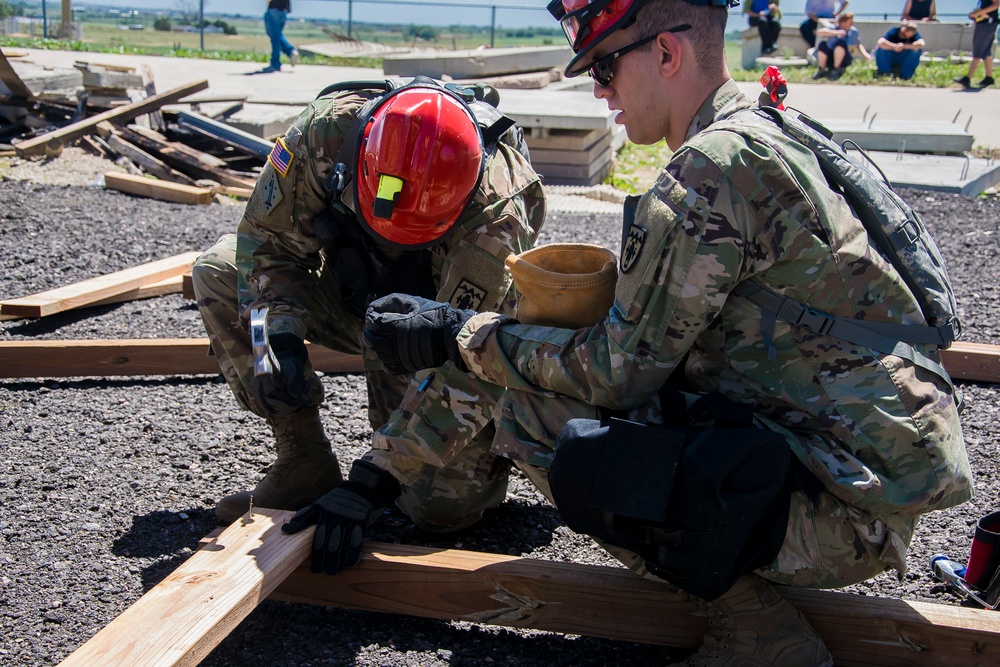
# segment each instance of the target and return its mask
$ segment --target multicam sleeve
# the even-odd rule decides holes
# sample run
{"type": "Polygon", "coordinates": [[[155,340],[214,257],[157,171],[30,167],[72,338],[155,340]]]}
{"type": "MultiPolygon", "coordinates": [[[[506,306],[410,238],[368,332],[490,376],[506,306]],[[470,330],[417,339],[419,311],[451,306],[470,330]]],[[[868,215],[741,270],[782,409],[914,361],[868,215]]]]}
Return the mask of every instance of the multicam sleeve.
{"type": "Polygon", "coordinates": [[[314,103],[298,116],[283,137],[279,138],[257,182],[238,228],[237,261],[240,272],[240,313],[248,313],[251,308],[266,305],[270,308],[269,325],[270,333],[289,332],[304,338],[308,313],[302,299],[313,290],[322,260],[320,254],[321,244],[313,230],[313,220],[325,207],[325,180],[331,169],[357,104],[335,102],[325,99],[314,103]]]}
{"type": "Polygon", "coordinates": [[[721,169],[704,154],[689,148],[678,152],[653,188],[642,197],[623,246],[615,303],[606,319],[594,327],[575,331],[509,323],[495,314],[480,314],[469,320],[458,339],[466,365],[480,377],[506,387],[548,390],[613,409],[627,409],[643,403],[659,389],[724,305],[728,293],[739,277],[744,258],[742,225],[751,214],[741,196],[721,169]]]}

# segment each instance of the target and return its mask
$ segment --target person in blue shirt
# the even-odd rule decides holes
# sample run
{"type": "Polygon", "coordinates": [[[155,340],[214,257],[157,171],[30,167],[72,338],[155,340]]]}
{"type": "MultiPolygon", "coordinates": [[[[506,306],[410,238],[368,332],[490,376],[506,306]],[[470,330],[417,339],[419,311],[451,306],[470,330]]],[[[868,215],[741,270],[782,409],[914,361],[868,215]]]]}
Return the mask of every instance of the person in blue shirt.
{"type": "Polygon", "coordinates": [[[781,31],[780,17],[781,13],[777,0],[754,0],[744,3],[744,12],[748,17],[749,27],[757,27],[761,40],[761,55],[773,54],[777,49],[776,43],[781,31]]]}
{"type": "Polygon", "coordinates": [[[848,12],[836,17],[836,27],[822,27],[817,32],[817,36],[826,39],[818,44],[815,52],[818,68],[812,79],[828,78],[832,81],[838,80],[853,60],[853,52],[858,52],[867,60],[871,60],[872,56],[867,51],[861,41],[860,32],[854,24],[854,13],[848,12]]]}
{"type": "Polygon", "coordinates": [[[874,53],[878,76],[888,76],[897,71],[900,79],[907,80],[912,78],[919,63],[925,41],[919,33],[916,24],[905,19],[896,27],[892,28],[879,38],[874,53]]]}
{"type": "Polygon", "coordinates": [[[993,71],[993,45],[996,38],[997,27],[1000,22],[998,15],[1000,8],[1000,0],[979,0],[978,7],[967,15],[975,22],[973,37],[972,59],[966,76],[954,79],[967,90],[972,89],[971,78],[977,69],[981,60],[985,68],[984,77],[978,84],[978,88],[985,88],[994,84],[993,71]]]}
{"type": "Polygon", "coordinates": [[[800,26],[800,33],[811,49],[816,46],[816,32],[821,18],[832,19],[844,13],[850,0],[843,0],[837,8],[837,0],[806,0],[805,11],[807,18],[800,26]]]}

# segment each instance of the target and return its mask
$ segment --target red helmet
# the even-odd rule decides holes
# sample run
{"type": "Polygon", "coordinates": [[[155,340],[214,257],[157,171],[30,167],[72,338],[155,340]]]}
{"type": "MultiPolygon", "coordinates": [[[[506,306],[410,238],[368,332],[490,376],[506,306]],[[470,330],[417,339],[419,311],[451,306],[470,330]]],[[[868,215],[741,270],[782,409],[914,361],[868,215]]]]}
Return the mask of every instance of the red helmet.
{"type": "Polygon", "coordinates": [[[364,120],[358,147],[355,177],[355,212],[378,241],[410,249],[429,246],[441,239],[456,223],[472,196],[480,180],[484,162],[484,148],[480,129],[470,110],[457,96],[441,88],[430,85],[409,85],[392,92],[378,102],[364,120]]]}
{"type": "MultiPolygon", "coordinates": [[[[580,62],[589,51],[613,32],[627,28],[634,22],[636,14],[650,0],[551,0],[547,6],[548,11],[558,20],[575,54],[565,69],[566,77],[576,77],[587,68],[579,66],[580,62]]],[[[690,4],[698,6],[725,7],[737,6],[739,0],[684,0],[690,4]]]]}
{"type": "Polygon", "coordinates": [[[595,46],[613,32],[628,27],[634,21],[636,12],[645,4],[645,0],[552,0],[547,7],[550,13],[558,19],[575,55],[566,68],[566,76],[578,76],[586,68],[577,68],[577,64],[595,46]]]}

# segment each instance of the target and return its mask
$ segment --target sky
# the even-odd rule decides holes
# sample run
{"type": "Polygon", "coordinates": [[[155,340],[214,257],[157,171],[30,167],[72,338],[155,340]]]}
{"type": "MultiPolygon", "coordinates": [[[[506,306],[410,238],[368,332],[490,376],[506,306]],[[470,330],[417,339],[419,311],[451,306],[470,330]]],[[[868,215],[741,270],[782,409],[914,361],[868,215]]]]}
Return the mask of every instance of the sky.
{"type": "MultiPolygon", "coordinates": [[[[548,0],[434,0],[434,4],[394,5],[353,0],[353,21],[371,21],[446,25],[455,23],[489,25],[491,20],[491,6],[496,5],[497,27],[512,28],[555,24],[545,10],[548,0]],[[453,8],[447,4],[467,5],[453,8]]],[[[292,14],[290,18],[325,18],[347,20],[347,0],[292,0],[292,14]]],[[[183,5],[197,7],[199,0],[93,0],[93,2],[73,2],[73,6],[98,5],[124,10],[131,9],[176,9],[183,5]]],[[[266,0],[205,0],[205,14],[220,13],[251,15],[264,12],[266,0]]],[[[849,9],[857,14],[876,14],[887,13],[892,17],[898,16],[905,0],[851,0],[849,9]]],[[[937,14],[966,14],[976,3],[972,0],[937,0],[937,14]]],[[[789,18],[800,17],[806,0],[781,0],[782,9],[789,18]]],[[[745,22],[738,10],[731,10],[730,29],[745,27],[745,22]]],[[[47,7],[58,13],[61,0],[47,0],[47,7]]]]}

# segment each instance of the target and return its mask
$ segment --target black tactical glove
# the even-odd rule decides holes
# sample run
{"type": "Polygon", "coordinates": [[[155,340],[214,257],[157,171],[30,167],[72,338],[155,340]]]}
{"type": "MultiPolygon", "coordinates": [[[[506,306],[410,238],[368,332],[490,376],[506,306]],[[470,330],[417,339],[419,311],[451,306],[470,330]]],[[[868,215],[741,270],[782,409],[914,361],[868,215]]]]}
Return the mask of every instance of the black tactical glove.
{"type": "Polygon", "coordinates": [[[304,341],[291,333],[279,333],[269,337],[269,343],[275,358],[280,366],[280,370],[276,369],[270,374],[255,375],[251,382],[251,392],[258,403],[275,416],[286,416],[310,406],[314,400],[311,395],[313,389],[320,389],[318,380],[313,374],[306,378],[306,367],[308,363],[308,355],[304,341]]]}
{"type": "Polygon", "coordinates": [[[348,480],[322,497],[314,503],[297,512],[282,528],[283,533],[293,534],[315,524],[316,528],[312,544],[311,569],[313,573],[337,574],[342,566],[353,567],[359,562],[363,542],[371,525],[401,493],[400,485],[392,475],[370,462],[358,460],[353,463],[348,480]]]}
{"type": "Polygon", "coordinates": [[[438,367],[450,360],[460,368],[466,369],[459,350],[456,338],[463,325],[474,315],[476,311],[455,309],[447,304],[413,296],[396,293],[372,301],[367,311],[363,336],[366,343],[378,356],[387,370],[394,374],[412,373],[422,369],[438,367]]]}

